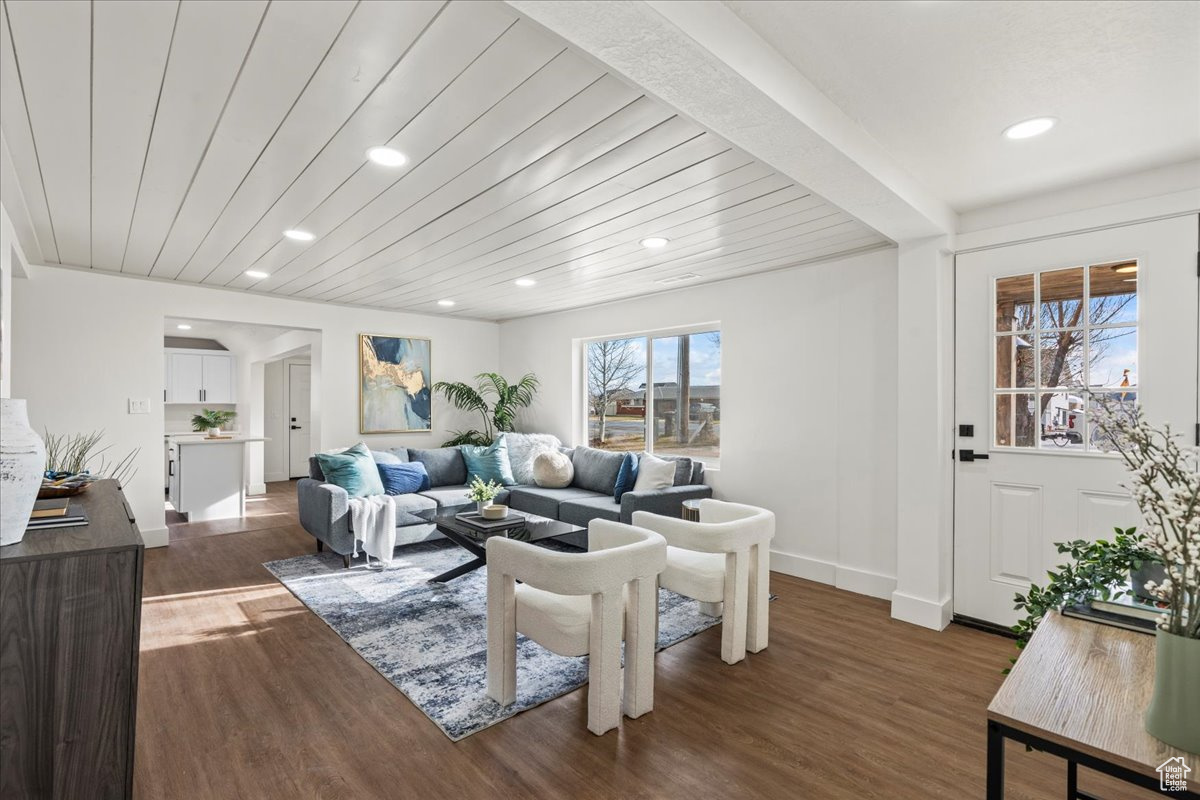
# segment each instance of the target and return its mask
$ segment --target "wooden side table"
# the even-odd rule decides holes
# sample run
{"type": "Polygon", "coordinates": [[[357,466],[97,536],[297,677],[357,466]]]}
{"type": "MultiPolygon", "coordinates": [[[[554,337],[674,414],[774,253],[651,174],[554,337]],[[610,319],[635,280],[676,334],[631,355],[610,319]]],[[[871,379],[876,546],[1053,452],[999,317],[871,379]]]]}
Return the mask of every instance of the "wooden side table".
{"type": "MultiPolygon", "coordinates": [[[[1158,791],[1161,782],[1156,770],[1170,760],[1181,757],[1191,770],[1200,770],[1200,756],[1179,750],[1152,737],[1144,728],[1143,714],[1153,691],[1155,641],[1153,636],[1049,613],[1042,622],[987,709],[987,800],[1002,800],[1004,791],[1004,741],[1008,738],[1067,760],[1067,799],[1091,798],[1077,789],[1077,768],[1081,765],[1145,788],[1158,791]]],[[[1194,776],[1185,790],[1167,793],[1172,797],[1200,800],[1194,776]]]]}
{"type": "Polygon", "coordinates": [[[700,518],[699,512],[700,508],[700,499],[689,499],[682,502],[682,509],[681,518],[686,521],[699,522],[700,518]]]}

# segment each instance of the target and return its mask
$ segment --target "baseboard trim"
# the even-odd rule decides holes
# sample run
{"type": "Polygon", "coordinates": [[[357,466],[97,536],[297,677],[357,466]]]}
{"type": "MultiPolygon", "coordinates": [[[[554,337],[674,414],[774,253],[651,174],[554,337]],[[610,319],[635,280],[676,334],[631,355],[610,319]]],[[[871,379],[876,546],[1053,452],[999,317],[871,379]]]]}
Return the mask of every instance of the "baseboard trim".
{"type": "Polygon", "coordinates": [[[833,562],[772,550],[771,555],[771,570],[785,574],[835,586],[837,588],[882,599],[888,599],[895,588],[895,578],[865,570],[839,565],[833,562]]]}
{"type": "Polygon", "coordinates": [[[952,599],[948,597],[938,601],[932,601],[910,595],[900,591],[894,591],[891,596],[892,608],[891,615],[894,619],[939,631],[944,629],[950,624],[952,617],[952,599]]]}
{"type": "Polygon", "coordinates": [[[169,545],[169,530],[165,527],[146,530],[140,530],[141,536],[145,545],[147,548],[164,547],[169,545]]]}
{"type": "Polygon", "coordinates": [[[247,488],[247,495],[261,495],[266,494],[267,490],[265,483],[256,483],[254,484],[250,484],[247,488]]]}

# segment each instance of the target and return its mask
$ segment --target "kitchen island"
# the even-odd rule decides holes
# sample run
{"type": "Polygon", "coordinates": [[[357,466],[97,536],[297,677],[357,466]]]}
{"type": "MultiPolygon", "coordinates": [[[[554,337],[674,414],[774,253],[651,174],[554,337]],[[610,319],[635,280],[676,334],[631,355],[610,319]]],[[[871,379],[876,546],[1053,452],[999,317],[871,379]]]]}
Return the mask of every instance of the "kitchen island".
{"type": "Polygon", "coordinates": [[[178,512],[185,515],[191,522],[244,517],[246,489],[246,463],[245,452],[247,444],[269,441],[265,438],[239,435],[222,438],[181,435],[167,437],[168,494],[171,503],[178,512]]]}

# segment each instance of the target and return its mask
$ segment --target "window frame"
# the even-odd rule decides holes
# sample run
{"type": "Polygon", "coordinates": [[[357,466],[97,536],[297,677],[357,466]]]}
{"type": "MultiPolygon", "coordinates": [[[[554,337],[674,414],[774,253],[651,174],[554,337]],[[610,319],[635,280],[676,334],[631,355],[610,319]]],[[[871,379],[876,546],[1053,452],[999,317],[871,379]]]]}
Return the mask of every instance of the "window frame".
{"type": "MultiPolygon", "coordinates": [[[[1144,258],[1134,255],[1125,258],[1112,258],[1020,271],[991,277],[990,308],[987,318],[991,336],[989,380],[990,384],[989,452],[1093,458],[1119,458],[1119,453],[1091,449],[1092,412],[1085,402],[1083,450],[1071,450],[1043,446],[1040,412],[1035,420],[1036,438],[1034,446],[1001,445],[996,442],[998,399],[1002,396],[1032,395],[1036,400],[1042,394],[1077,393],[1084,394],[1094,388],[1090,385],[1091,367],[1089,360],[1092,331],[1120,329],[1133,330],[1137,335],[1136,362],[1140,365],[1142,306],[1140,293],[1136,288],[1137,308],[1132,322],[1095,324],[1091,323],[1091,272],[1094,267],[1132,262],[1137,265],[1136,274],[1140,283],[1145,267],[1144,258]],[[1042,324],[1042,274],[1082,268],[1083,276],[1081,325],[1045,328],[1042,324]],[[1084,366],[1084,378],[1082,387],[1042,386],[1041,339],[1044,334],[1079,331],[1082,336],[1082,362],[1084,366]],[[1025,330],[996,331],[997,287],[1000,281],[1022,275],[1033,275],[1035,279],[1031,313],[1033,326],[1025,330]],[[1028,336],[1035,344],[1033,385],[1025,387],[997,387],[998,343],[1001,337],[1015,337],[1028,336]]],[[[1141,390],[1139,373],[1139,385],[1128,387],[1136,405],[1141,390]]]]}
{"type": "MultiPolygon", "coordinates": [[[[654,339],[706,333],[717,333],[721,335],[721,352],[723,369],[725,340],[720,321],[642,330],[631,332],[594,336],[576,340],[580,367],[576,377],[576,385],[582,387],[581,398],[582,402],[581,423],[575,427],[576,446],[590,446],[589,418],[590,414],[588,387],[588,348],[592,343],[615,340],[644,339],[646,347],[646,381],[648,389],[644,396],[644,430],[648,430],[648,421],[653,419],[654,407],[653,387],[654,339]]],[[[701,456],[688,456],[704,463],[708,471],[719,471],[720,455],[715,462],[701,456]]],[[[653,436],[644,434],[645,452],[655,454],[653,436]]],[[[724,384],[722,375],[722,394],[724,384]]]]}

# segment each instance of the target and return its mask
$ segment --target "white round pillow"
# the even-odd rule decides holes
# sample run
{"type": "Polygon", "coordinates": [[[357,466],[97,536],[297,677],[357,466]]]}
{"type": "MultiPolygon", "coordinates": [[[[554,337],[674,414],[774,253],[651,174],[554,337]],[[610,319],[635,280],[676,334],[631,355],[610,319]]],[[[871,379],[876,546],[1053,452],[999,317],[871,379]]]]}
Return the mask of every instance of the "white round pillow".
{"type": "Polygon", "coordinates": [[[573,463],[567,455],[557,451],[543,451],[534,458],[532,467],[534,481],[538,487],[553,488],[564,488],[570,485],[574,474],[573,463]]]}

